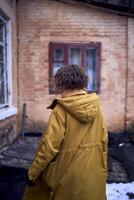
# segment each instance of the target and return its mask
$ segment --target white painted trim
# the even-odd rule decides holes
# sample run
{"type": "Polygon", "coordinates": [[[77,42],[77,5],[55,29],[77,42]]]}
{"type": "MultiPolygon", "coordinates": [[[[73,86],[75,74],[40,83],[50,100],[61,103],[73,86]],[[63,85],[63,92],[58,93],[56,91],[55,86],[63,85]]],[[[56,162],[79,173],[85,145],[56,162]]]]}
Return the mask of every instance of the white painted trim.
{"type": "Polygon", "coordinates": [[[7,22],[1,15],[0,18],[4,23],[8,23],[7,22]]]}
{"type": "Polygon", "coordinates": [[[11,32],[12,34],[11,25],[11,20],[8,20],[6,25],[7,31],[7,63],[8,79],[8,104],[9,106],[12,105],[12,36],[11,32]]]}
{"type": "MultiPolygon", "coordinates": [[[[13,97],[11,96],[13,96],[12,91],[13,87],[12,89],[12,22],[10,18],[9,20],[7,20],[5,21],[6,29],[6,55],[7,55],[5,64],[7,65],[5,66],[7,69],[7,79],[8,95],[7,93],[8,98],[8,102],[6,103],[9,107],[10,106],[12,105],[12,101],[13,97]]],[[[1,107],[4,107],[4,105],[2,106],[1,104],[1,107]]]]}
{"type": "Polygon", "coordinates": [[[4,108],[0,109],[0,120],[3,120],[7,118],[17,114],[17,108],[13,106],[10,107],[6,108],[4,108]]]}
{"type": "Polygon", "coordinates": [[[0,6],[1,10],[5,13],[7,17],[12,18],[10,19],[15,20],[15,16],[14,11],[9,5],[6,1],[7,0],[0,0],[0,6]]]}

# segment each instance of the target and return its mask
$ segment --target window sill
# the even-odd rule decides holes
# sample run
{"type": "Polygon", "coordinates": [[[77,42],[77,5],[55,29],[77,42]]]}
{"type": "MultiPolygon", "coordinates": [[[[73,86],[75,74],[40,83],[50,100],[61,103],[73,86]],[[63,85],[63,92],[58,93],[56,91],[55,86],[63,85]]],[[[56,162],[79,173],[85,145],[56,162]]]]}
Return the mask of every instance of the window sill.
{"type": "Polygon", "coordinates": [[[13,106],[9,106],[11,107],[5,108],[0,109],[0,120],[3,120],[7,118],[17,114],[17,108],[13,106]]]}

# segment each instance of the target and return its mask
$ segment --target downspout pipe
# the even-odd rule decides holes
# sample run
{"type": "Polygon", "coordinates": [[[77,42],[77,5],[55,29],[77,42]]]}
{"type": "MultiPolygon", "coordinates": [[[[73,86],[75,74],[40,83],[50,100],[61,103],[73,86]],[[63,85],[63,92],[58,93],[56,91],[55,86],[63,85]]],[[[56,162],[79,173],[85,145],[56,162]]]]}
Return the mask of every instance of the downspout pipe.
{"type": "Polygon", "coordinates": [[[20,113],[20,93],[19,78],[19,5],[18,7],[19,0],[16,0],[16,23],[17,37],[17,93],[18,107],[18,114],[19,112],[18,117],[18,129],[20,133],[21,124],[20,126],[20,123],[21,118],[20,113]]]}
{"type": "Polygon", "coordinates": [[[127,134],[127,109],[128,95],[128,69],[129,65],[128,67],[128,62],[129,54],[128,56],[129,51],[128,53],[129,49],[128,42],[128,17],[126,17],[126,64],[125,79],[125,106],[124,113],[125,111],[124,116],[124,136],[128,135],[127,134]]]}

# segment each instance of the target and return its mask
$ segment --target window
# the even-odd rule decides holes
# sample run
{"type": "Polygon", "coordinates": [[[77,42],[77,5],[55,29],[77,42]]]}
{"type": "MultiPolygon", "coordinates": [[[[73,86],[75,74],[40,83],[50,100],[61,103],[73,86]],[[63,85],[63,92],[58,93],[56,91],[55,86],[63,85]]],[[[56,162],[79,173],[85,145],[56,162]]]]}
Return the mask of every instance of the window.
{"type": "Polygon", "coordinates": [[[50,50],[49,54],[50,62],[49,80],[50,80],[49,84],[50,88],[50,93],[53,93],[52,86],[52,81],[51,81],[57,70],[64,65],[71,64],[76,64],[81,67],[84,67],[87,74],[89,78],[88,85],[87,89],[88,89],[89,92],[99,92],[100,86],[100,49],[101,45],[99,42],[95,43],[86,43],[79,44],[75,43],[71,44],[61,43],[52,43],[51,41],[49,50],[50,50]]]}
{"type": "Polygon", "coordinates": [[[1,16],[0,19],[0,108],[6,106],[8,103],[8,82],[7,65],[7,35],[6,22],[1,16]]]}
{"type": "Polygon", "coordinates": [[[12,105],[12,49],[11,44],[12,40],[11,33],[11,20],[8,16],[4,11],[0,10],[0,120],[2,120],[6,119],[6,118],[16,114],[17,112],[17,108],[12,105]]]}

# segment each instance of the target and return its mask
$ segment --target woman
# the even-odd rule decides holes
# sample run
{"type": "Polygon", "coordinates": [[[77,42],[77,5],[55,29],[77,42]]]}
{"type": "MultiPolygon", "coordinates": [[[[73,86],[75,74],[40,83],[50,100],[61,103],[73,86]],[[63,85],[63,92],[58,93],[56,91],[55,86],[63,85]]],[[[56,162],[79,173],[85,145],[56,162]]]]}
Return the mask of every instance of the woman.
{"type": "Polygon", "coordinates": [[[57,200],[106,200],[105,190],[106,188],[107,166],[107,133],[100,108],[98,96],[94,93],[88,94],[85,88],[87,87],[88,79],[84,72],[77,65],[71,65],[60,68],[57,72],[54,79],[56,89],[61,92],[62,99],[55,99],[49,107],[52,111],[49,121],[47,129],[43,135],[34,160],[28,172],[27,182],[34,187],[28,187],[24,195],[24,200],[50,200],[48,199],[57,200]]]}

